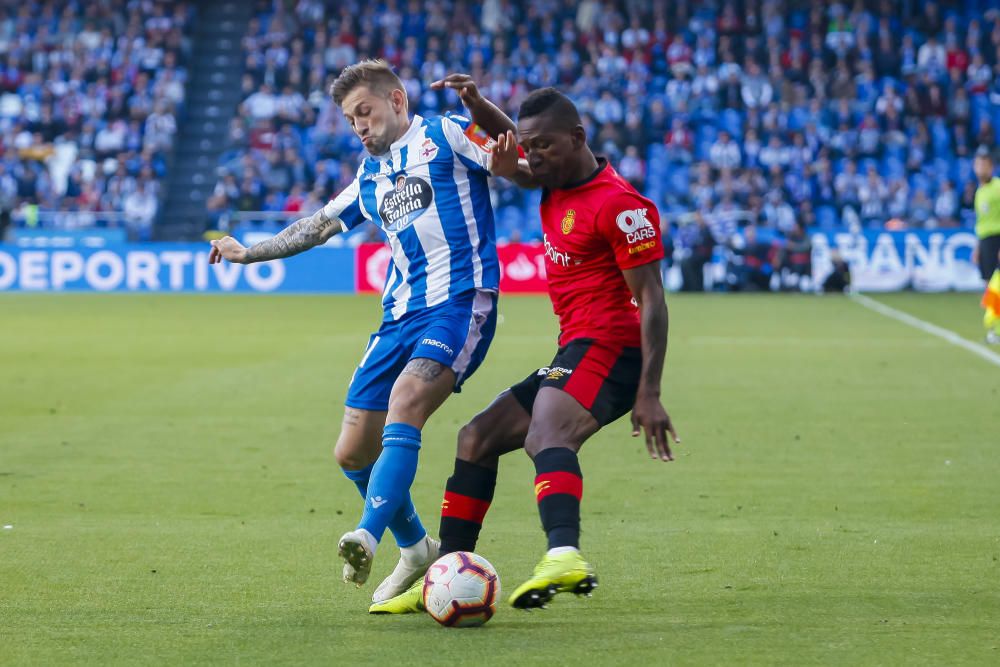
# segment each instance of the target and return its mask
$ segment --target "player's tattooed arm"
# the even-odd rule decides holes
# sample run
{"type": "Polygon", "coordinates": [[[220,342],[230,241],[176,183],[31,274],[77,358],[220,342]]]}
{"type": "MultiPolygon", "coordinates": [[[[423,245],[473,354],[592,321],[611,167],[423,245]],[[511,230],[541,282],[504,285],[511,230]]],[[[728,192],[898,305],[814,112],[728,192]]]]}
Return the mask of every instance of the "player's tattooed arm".
{"type": "Polygon", "coordinates": [[[659,262],[651,262],[622,272],[640,310],[642,365],[639,386],[632,415],[633,436],[638,436],[641,429],[645,431],[647,448],[651,456],[666,461],[673,460],[667,433],[675,443],[680,441],[670,417],[663,406],[660,397],[660,388],[668,337],[669,317],[659,270],[659,262]]]}
{"type": "Polygon", "coordinates": [[[410,360],[403,370],[403,374],[414,376],[428,383],[436,381],[445,369],[445,366],[438,362],[430,359],[422,358],[410,360]]]}
{"type": "Polygon", "coordinates": [[[322,207],[312,215],[297,220],[273,237],[247,248],[230,236],[212,242],[212,248],[209,258],[209,264],[219,263],[224,258],[232,262],[245,264],[289,257],[326,242],[330,238],[342,230],[337,220],[328,216],[322,207]]]}
{"type": "Polygon", "coordinates": [[[326,242],[330,238],[341,230],[337,220],[327,216],[325,209],[321,208],[312,215],[298,220],[290,225],[280,233],[270,239],[263,241],[252,246],[247,250],[247,262],[265,261],[272,259],[289,257],[326,242]]]}

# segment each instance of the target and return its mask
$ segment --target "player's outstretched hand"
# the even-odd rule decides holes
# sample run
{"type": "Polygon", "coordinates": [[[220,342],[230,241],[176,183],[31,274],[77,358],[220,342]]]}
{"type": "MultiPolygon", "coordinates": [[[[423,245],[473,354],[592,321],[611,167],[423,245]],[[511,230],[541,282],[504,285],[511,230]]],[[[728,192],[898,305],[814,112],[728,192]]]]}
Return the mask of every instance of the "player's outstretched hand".
{"type": "Polygon", "coordinates": [[[430,84],[432,89],[439,90],[446,88],[451,88],[456,90],[464,106],[470,108],[482,98],[475,82],[470,75],[462,73],[452,73],[440,80],[435,81],[430,84]]]}
{"type": "Polygon", "coordinates": [[[496,143],[491,152],[490,173],[494,176],[511,178],[519,173],[519,155],[516,137],[513,132],[508,130],[497,137],[496,143]]]}
{"type": "Polygon", "coordinates": [[[680,440],[669,416],[657,396],[640,394],[636,400],[631,417],[632,425],[632,437],[640,436],[640,430],[645,431],[645,438],[648,452],[653,459],[659,459],[666,462],[673,460],[668,434],[675,444],[680,440]]]}
{"type": "Polygon", "coordinates": [[[218,264],[224,259],[234,263],[246,263],[246,258],[247,248],[240,243],[234,238],[229,235],[221,239],[211,241],[212,248],[209,255],[209,264],[218,264]]]}

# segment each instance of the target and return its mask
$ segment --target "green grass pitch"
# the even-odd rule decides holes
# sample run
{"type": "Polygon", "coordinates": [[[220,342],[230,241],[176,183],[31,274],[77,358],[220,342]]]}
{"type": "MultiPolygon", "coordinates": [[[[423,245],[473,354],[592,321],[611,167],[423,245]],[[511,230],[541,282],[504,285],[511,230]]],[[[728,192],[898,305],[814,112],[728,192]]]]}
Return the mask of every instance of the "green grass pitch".
{"type": "MultiPolygon", "coordinates": [[[[0,580],[0,665],[69,664],[532,664],[715,665],[1000,664],[1000,370],[977,356],[841,298],[780,296],[670,296],[672,327],[663,395],[684,441],[673,464],[650,461],[624,419],[603,431],[584,447],[583,552],[598,570],[602,585],[591,600],[560,596],[545,612],[522,613],[503,606],[485,628],[449,631],[425,616],[372,617],[365,613],[371,590],[396,561],[388,535],[369,585],[361,591],[340,583],[335,541],[359,516],[360,500],[331,460],[346,385],[380,312],[375,298],[0,294],[0,525],[0,580]]],[[[502,323],[485,367],[429,422],[413,499],[433,533],[444,482],[451,470],[456,430],[500,390],[551,359],[556,324],[545,298],[512,297],[501,300],[502,323]]],[[[507,456],[479,549],[498,569],[506,592],[528,575],[545,548],[532,496],[532,469],[524,454],[507,456]]],[[[976,295],[900,295],[878,299],[972,338],[981,336],[976,295]]]]}

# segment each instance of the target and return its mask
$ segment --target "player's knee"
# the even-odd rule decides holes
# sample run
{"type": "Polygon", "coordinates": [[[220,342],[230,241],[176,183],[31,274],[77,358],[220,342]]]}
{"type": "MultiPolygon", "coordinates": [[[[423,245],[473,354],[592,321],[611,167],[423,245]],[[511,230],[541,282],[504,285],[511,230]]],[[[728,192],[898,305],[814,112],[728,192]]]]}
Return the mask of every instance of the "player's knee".
{"type": "Polygon", "coordinates": [[[363,448],[355,446],[356,443],[346,440],[340,438],[334,448],[334,457],[337,463],[342,469],[349,470],[359,470],[364,468],[372,462],[363,450],[363,448]]]}
{"type": "Polygon", "coordinates": [[[395,393],[390,400],[388,411],[387,423],[396,421],[416,425],[419,429],[433,410],[428,404],[427,397],[413,391],[395,393]]]}
{"type": "Polygon", "coordinates": [[[539,452],[546,447],[545,437],[537,433],[530,430],[525,439],[525,451],[532,460],[534,459],[538,452],[539,452]]]}
{"type": "Polygon", "coordinates": [[[479,423],[474,420],[461,428],[458,434],[457,447],[457,457],[465,461],[478,464],[482,463],[485,459],[495,458],[496,454],[493,451],[493,446],[488,435],[479,423]]]}
{"type": "Polygon", "coordinates": [[[525,451],[532,460],[543,450],[553,448],[565,448],[577,450],[579,446],[557,433],[546,432],[532,429],[527,435],[525,439],[525,451]]]}

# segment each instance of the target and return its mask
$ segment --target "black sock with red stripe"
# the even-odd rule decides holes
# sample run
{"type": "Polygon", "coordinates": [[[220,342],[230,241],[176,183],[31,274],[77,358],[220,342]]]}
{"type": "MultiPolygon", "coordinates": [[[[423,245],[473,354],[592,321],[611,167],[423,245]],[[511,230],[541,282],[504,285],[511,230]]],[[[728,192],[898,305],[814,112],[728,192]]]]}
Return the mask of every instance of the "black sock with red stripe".
{"type": "Polygon", "coordinates": [[[494,495],[497,476],[496,470],[471,463],[460,459],[456,459],[454,473],[447,481],[441,516],[439,535],[441,540],[440,555],[459,551],[474,551],[484,519],[494,495]]]}
{"type": "Polygon", "coordinates": [[[568,448],[559,447],[542,450],[534,458],[536,471],[535,492],[543,527],[547,535],[549,549],[568,546],[579,548],[580,522],[580,504],[583,486],[582,474],[576,452],[568,448]]]}

